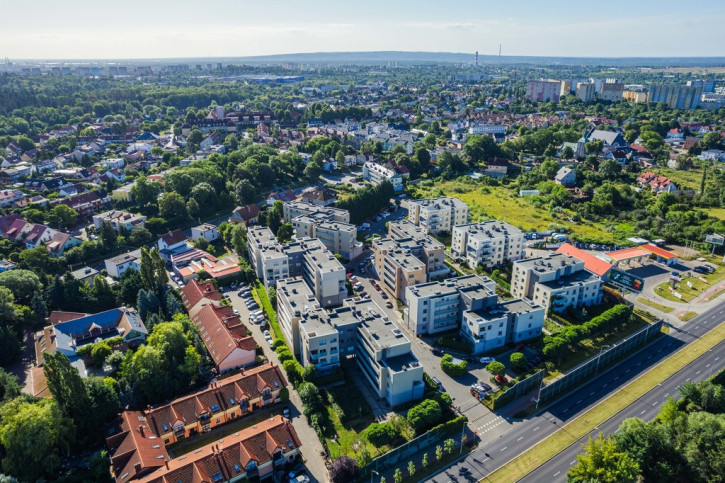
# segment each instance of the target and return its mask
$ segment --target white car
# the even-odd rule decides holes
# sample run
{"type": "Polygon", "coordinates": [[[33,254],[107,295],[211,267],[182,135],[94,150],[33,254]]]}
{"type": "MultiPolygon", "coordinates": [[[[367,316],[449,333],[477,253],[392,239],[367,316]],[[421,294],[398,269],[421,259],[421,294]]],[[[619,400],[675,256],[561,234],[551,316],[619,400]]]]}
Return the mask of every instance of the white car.
{"type": "Polygon", "coordinates": [[[266,339],[271,338],[270,332],[267,330],[266,329],[263,333],[263,334],[265,338],[266,339]]]}
{"type": "Polygon", "coordinates": [[[492,362],[496,362],[496,359],[493,357],[481,357],[480,359],[480,363],[485,364],[491,363],[492,362]]]}
{"type": "Polygon", "coordinates": [[[363,289],[363,285],[362,284],[358,282],[353,287],[354,290],[359,291],[363,289]]]}

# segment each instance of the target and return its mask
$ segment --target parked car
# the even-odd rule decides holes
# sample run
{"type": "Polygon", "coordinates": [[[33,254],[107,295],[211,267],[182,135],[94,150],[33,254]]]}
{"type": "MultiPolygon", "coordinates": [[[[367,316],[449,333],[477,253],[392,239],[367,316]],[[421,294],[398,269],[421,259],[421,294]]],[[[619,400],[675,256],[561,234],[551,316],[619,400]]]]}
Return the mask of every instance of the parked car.
{"type": "Polygon", "coordinates": [[[694,267],[693,270],[694,271],[701,274],[706,274],[710,272],[702,266],[696,266],[698,267],[694,267]]]}
{"type": "Polygon", "coordinates": [[[494,362],[497,360],[493,357],[481,357],[480,359],[480,363],[485,364],[492,363],[490,362],[494,362]]]}
{"type": "Polygon", "coordinates": [[[383,291],[379,292],[381,293],[382,298],[387,300],[388,298],[388,294],[383,291]]]}
{"type": "Polygon", "coordinates": [[[445,390],[442,384],[442,383],[437,377],[433,376],[431,379],[437,387],[439,391],[444,392],[445,392],[445,390]]]}
{"type": "Polygon", "coordinates": [[[508,384],[508,381],[506,377],[504,376],[496,375],[495,378],[495,380],[501,384],[508,384]]]}
{"type": "Polygon", "coordinates": [[[265,338],[265,339],[270,338],[271,338],[270,332],[267,330],[266,329],[263,333],[263,334],[265,338]]]}
{"type": "Polygon", "coordinates": [[[353,289],[357,291],[361,291],[363,289],[363,285],[359,282],[353,286],[353,289]]]}
{"type": "Polygon", "coordinates": [[[385,304],[387,308],[393,308],[393,306],[392,302],[388,300],[387,302],[386,300],[386,304],[385,304]]]}

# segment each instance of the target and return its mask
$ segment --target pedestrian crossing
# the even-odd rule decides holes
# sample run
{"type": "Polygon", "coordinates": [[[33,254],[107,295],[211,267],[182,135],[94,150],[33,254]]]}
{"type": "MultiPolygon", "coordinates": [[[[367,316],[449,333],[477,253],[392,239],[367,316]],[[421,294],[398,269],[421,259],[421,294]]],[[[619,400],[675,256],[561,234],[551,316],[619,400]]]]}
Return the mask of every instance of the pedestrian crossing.
{"type": "Polygon", "coordinates": [[[484,423],[477,427],[477,431],[479,436],[487,432],[492,430],[501,425],[508,422],[507,420],[501,417],[497,417],[485,423],[484,423]]]}

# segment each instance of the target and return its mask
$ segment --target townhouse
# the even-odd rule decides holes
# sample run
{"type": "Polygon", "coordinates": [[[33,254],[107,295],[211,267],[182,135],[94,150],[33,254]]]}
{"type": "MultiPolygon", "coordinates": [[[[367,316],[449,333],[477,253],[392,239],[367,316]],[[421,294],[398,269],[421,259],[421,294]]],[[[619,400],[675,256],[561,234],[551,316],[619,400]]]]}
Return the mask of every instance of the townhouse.
{"type": "Polygon", "coordinates": [[[183,302],[192,321],[197,325],[201,337],[215,365],[220,373],[225,372],[254,364],[257,344],[253,338],[247,334],[247,329],[242,323],[240,317],[234,313],[232,308],[221,303],[221,295],[214,287],[212,282],[199,282],[195,280],[191,281],[181,289],[183,302]]]}
{"type": "Polygon", "coordinates": [[[563,253],[556,253],[547,256],[521,260],[514,262],[511,280],[511,292],[514,297],[525,297],[542,306],[560,313],[569,307],[579,308],[600,303],[603,295],[603,283],[600,277],[585,269],[585,261],[563,253]]]}
{"type": "Polygon", "coordinates": [[[100,230],[104,222],[105,223],[109,223],[114,230],[119,231],[123,230],[129,232],[136,228],[140,228],[144,226],[146,220],[146,216],[126,212],[117,210],[111,210],[93,216],[92,218],[93,224],[96,230],[100,230]]]}
{"type": "Polygon", "coordinates": [[[270,477],[275,471],[282,470],[298,458],[302,443],[290,422],[281,416],[275,416],[225,437],[180,457],[171,459],[167,450],[160,442],[160,438],[150,429],[148,422],[140,411],[125,411],[117,422],[112,435],[106,441],[111,457],[112,475],[117,483],[133,481],[148,483],[160,483],[190,481],[222,483],[244,481],[256,481],[270,477]]]}
{"type": "Polygon", "coordinates": [[[465,259],[471,269],[481,265],[489,268],[503,264],[507,262],[522,259],[524,252],[524,233],[517,228],[507,223],[494,220],[484,222],[466,224],[454,226],[452,230],[451,253],[454,257],[465,259]]]}
{"type": "Polygon", "coordinates": [[[455,198],[445,197],[438,197],[440,198],[408,200],[407,205],[409,211],[408,218],[413,224],[423,227],[426,232],[437,234],[445,232],[451,233],[453,226],[464,224],[469,221],[469,213],[468,206],[463,202],[455,198]]]}

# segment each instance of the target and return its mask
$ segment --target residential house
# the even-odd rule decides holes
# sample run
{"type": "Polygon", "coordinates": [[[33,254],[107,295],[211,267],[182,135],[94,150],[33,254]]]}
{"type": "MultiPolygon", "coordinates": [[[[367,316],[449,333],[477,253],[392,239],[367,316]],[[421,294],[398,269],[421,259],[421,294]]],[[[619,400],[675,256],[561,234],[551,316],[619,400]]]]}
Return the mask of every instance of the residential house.
{"type": "Polygon", "coordinates": [[[260,210],[259,206],[255,204],[251,204],[249,205],[241,206],[234,209],[230,218],[230,222],[246,224],[251,224],[256,223],[260,210]]]}
{"type": "Polygon", "coordinates": [[[17,189],[5,189],[0,191],[0,207],[4,207],[6,208],[10,206],[17,201],[25,197],[25,193],[17,189]]]}
{"type": "Polygon", "coordinates": [[[220,235],[216,226],[208,223],[206,223],[201,225],[193,227],[191,230],[191,239],[195,242],[201,238],[205,239],[209,242],[213,242],[219,239],[220,235]]]}
{"type": "Polygon", "coordinates": [[[111,277],[120,278],[126,270],[131,269],[140,271],[140,250],[135,250],[105,260],[104,263],[106,270],[111,277]]]}
{"type": "Polygon", "coordinates": [[[104,222],[105,223],[109,223],[114,230],[119,231],[124,230],[128,232],[132,231],[135,228],[141,228],[145,226],[146,216],[126,212],[117,210],[112,210],[92,216],[93,224],[96,230],[100,230],[104,222]]]}
{"type": "Polygon", "coordinates": [[[574,170],[568,167],[561,167],[558,171],[555,177],[555,181],[556,183],[566,187],[572,187],[576,182],[576,174],[574,170]]]}

